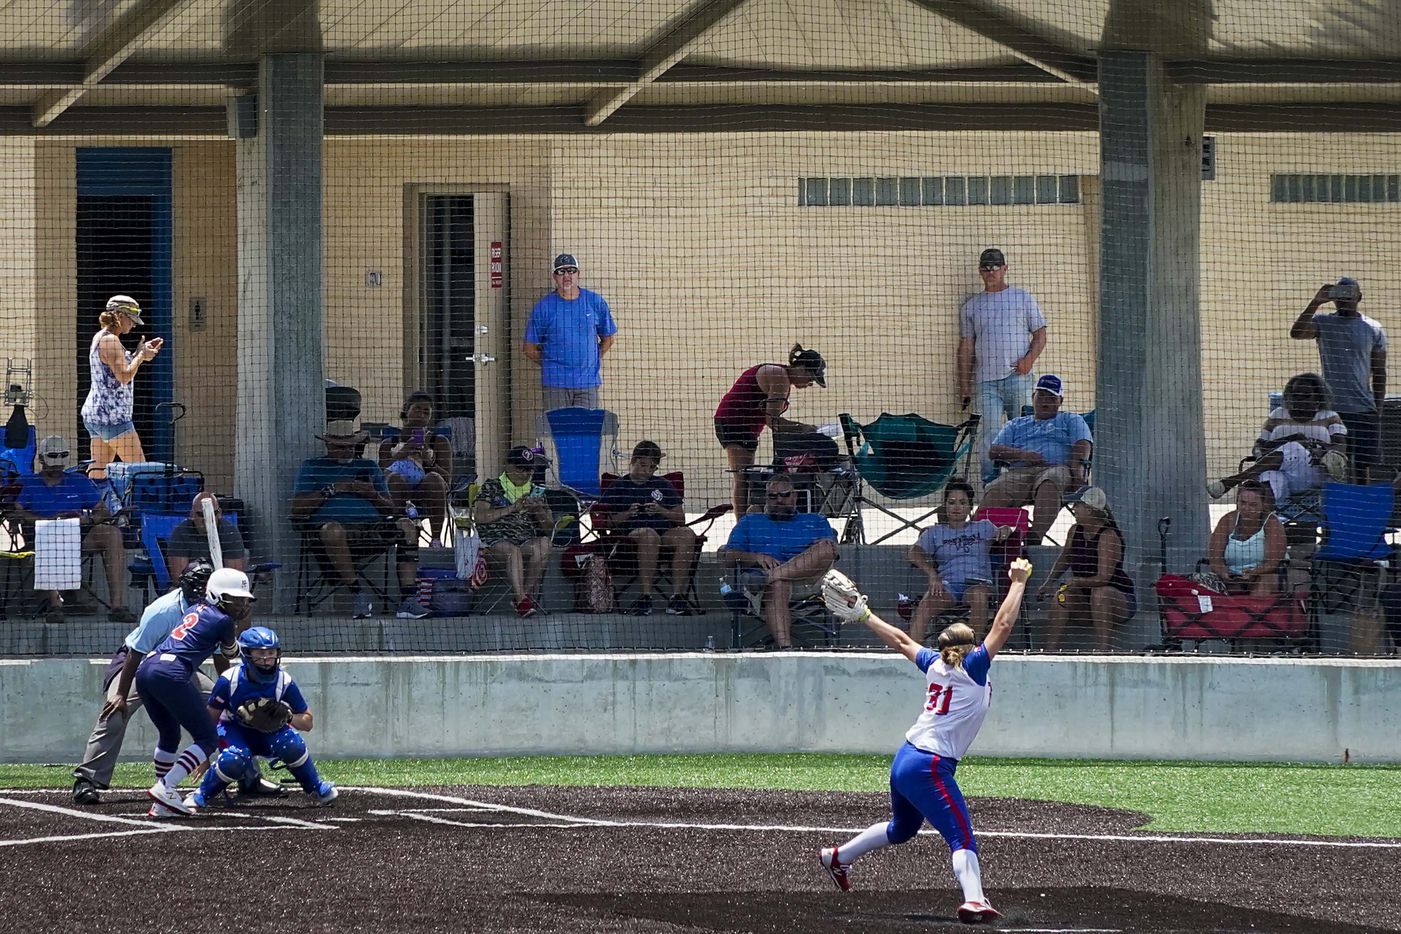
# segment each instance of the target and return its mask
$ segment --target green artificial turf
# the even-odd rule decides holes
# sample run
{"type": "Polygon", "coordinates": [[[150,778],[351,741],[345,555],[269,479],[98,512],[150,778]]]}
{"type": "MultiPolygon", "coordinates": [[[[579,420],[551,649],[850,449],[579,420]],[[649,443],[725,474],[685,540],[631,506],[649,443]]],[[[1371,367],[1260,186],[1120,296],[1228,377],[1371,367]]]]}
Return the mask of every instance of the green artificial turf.
{"type": "MultiPolygon", "coordinates": [[[[973,757],[959,764],[959,783],[969,797],[1008,797],[1095,805],[1141,812],[1152,818],[1142,829],[1173,832],[1401,837],[1401,768],[1380,766],[998,759],[973,757]]],[[[345,785],[414,786],[463,784],[705,787],[883,792],[887,787],[889,756],[817,754],[759,754],[747,755],[594,756],[320,761],[322,775],[345,785]]],[[[70,788],[70,766],[0,765],[0,788],[70,788]]],[[[150,779],[149,764],[122,764],[115,779],[118,786],[143,787],[150,779]]]]}

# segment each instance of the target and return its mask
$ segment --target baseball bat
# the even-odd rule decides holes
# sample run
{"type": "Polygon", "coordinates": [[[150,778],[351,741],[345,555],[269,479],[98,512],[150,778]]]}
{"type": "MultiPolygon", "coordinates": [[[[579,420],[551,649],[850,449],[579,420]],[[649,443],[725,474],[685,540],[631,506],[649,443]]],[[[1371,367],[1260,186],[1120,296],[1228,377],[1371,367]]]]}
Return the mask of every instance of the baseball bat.
{"type": "Polygon", "coordinates": [[[215,513],[215,501],[211,498],[207,498],[202,501],[201,506],[205,524],[205,531],[212,563],[216,570],[224,567],[218,528],[215,513]]]}

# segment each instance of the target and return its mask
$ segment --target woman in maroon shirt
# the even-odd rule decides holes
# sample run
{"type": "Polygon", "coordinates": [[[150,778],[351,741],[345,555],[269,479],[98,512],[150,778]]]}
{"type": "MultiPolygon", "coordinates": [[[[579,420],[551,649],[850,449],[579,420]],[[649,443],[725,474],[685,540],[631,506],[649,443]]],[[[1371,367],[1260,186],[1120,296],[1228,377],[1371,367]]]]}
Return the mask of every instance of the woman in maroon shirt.
{"type": "Polygon", "coordinates": [[[732,499],[736,516],[744,516],[748,505],[746,469],[754,464],[759,437],[766,426],[776,432],[813,432],[815,427],[780,417],[788,410],[791,388],[804,388],[814,383],[825,388],[825,361],[819,352],[794,344],[787,364],[767,363],[755,365],[745,370],[721,400],[714,414],[715,434],[726,454],[732,476],[732,499]]]}

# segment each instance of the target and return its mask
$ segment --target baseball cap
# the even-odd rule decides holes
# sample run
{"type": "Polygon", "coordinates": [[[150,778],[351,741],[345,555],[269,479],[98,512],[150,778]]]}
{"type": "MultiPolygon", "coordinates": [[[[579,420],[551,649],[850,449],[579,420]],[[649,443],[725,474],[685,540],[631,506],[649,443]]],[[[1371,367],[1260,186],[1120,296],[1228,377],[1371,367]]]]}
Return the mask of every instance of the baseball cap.
{"type": "Polygon", "coordinates": [[[548,460],[540,453],[529,447],[522,445],[517,445],[509,449],[506,456],[506,462],[508,466],[523,467],[532,467],[543,464],[548,464],[548,460]]]}
{"type": "Polygon", "coordinates": [[[1101,488],[1093,486],[1085,486],[1067,497],[1067,504],[1081,503],[1088,507],[1100,512],[1109,511],[1107,496],[1101,488]]]}
{"type": "Polygon", "coordinates": [[[1348,276],[1340,276],[1337,281],[1337,285],[1345,285],[1358,286],[1359,284],[1355,278],[1348,276]]]}
{"type": "Polygon", "coordinates": [[[659,461],[665,456],[657,443],[649,440],[644,440],[637,443],[633,449],[631,457],[634,459],[641,457],[648,457],[659,461]]]}
{"type": "Polygon", "coordinates": [[[825,376],[826,362],[822,355],[817,351],[809,348],[800,350],[791,356],[790,365],[805,368],[812,376],[815,382],[821,387],[826,388],[825,376]]]}
{"type": "Polygon", "coordinates": [[[989,248],[982,251],[979,258],[979,267],[1001,266],[1006,264],[1005,256],[1001,250],[996,248],[989,248]]]}
{"type": "Polygon", "coordinates": [[[552,271],[557,272],[562,268],[569,267],[579,268],[579,265],[574,255],[567,253],[561,253],[556,256],[553,262],[552,271]]]}
{"type": "Polygon", "coordinates": [[[142,312],[139,305],[134,298],[124,295],[113,295],[106,303],[105,310],[111,312],[121,312],[129,316],[138,324],[145,325],[141,317],[142,312]]]}
{"type": "Polygon", "coordinates": [[[1049,392],[1059,398],[1063,398],[1064,396],[1062,380],[1059,376],[1051,374],[1047,374],[1041,376],[1037,381],[1034,388],[1037,390],[1049,392]]]}
{"type": "Polygon", "coordinates": [[[70,453],[68,443],[62,436],[50,435],[42,439],[38,446],[38,454],[43,462],[59,463],[67,460],[70,453]]]}

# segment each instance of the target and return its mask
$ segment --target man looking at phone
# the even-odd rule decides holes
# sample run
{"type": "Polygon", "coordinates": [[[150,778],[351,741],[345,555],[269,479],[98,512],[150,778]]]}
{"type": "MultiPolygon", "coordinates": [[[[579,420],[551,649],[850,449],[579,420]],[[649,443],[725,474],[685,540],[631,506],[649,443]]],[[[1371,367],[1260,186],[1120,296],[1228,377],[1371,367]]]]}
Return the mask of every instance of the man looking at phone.
{"type": "Polygon", "coordinates": [[[398,541],[398,575],[403,598],[397,616],[401,618],[418,618],[427,614],[415,601],[417,570],[417,529],[413,522],[397,513],[383,472],[377,463],[357,455],[368,437],[355,419],[327,421],[325,433],[315,436],[326,445],[326,456],[307,459],[300,467],[294,486],[290,509],[293,520],[311,525],[340,583],[354,592],[353,617],[367,618],[374,612],[368,584],[356,572],[354,559],[384,552],[398,541]]]}
{"type": "Polygon", "coordinates": [[[1339,414],[1347,430],[1347,447],[1355,483],[1369,483],[1371,468],[1381,464],[1380,415],[1386,392],[1386,334],[1380,323],[1360,312],[1361,288],[1356,279],[1344,276],[1335,283],[1322,286],[1291,327],[1290,338],[1317,341],[1324,378],[1333,397],[1332,409],[1339,414]],[[1331,302],[1335,307],[1334,313],[1317,314],[1320,307],[1331,302]]]}
{"type": "Polygon", "coordinates": [[[633,449],[628,473],[610,483],[603,493],[600,506],[609,513],[608,528],[617,534],[627,536],[635,549],[640,595],[628,611],[631,615],[650,616],[654,609],[654,588],[660,554],[664,548],[671,551],[671,595],[666,608],[668,615],[686,615],[688,609],[685,592],[690,581],[699,539],[686,523],[682,497],[669,480],[656,474],[664,454],[655,442],[643,439],[633,449]]]}
{"type": "Polygon", "coordinates": [[[527,446],[514,446],[507,452],[505,470],[499,476],[484,482],[474,502],[473,513],[478,533],[484,546],[503,561],[518,615],[528,619],[541,611],[534,596],[538,591],[550,552],[550,539],[540,531],[550,529],[552,516],[542,488],[533,483],[535,469],[547,462],[527,446]]]}

